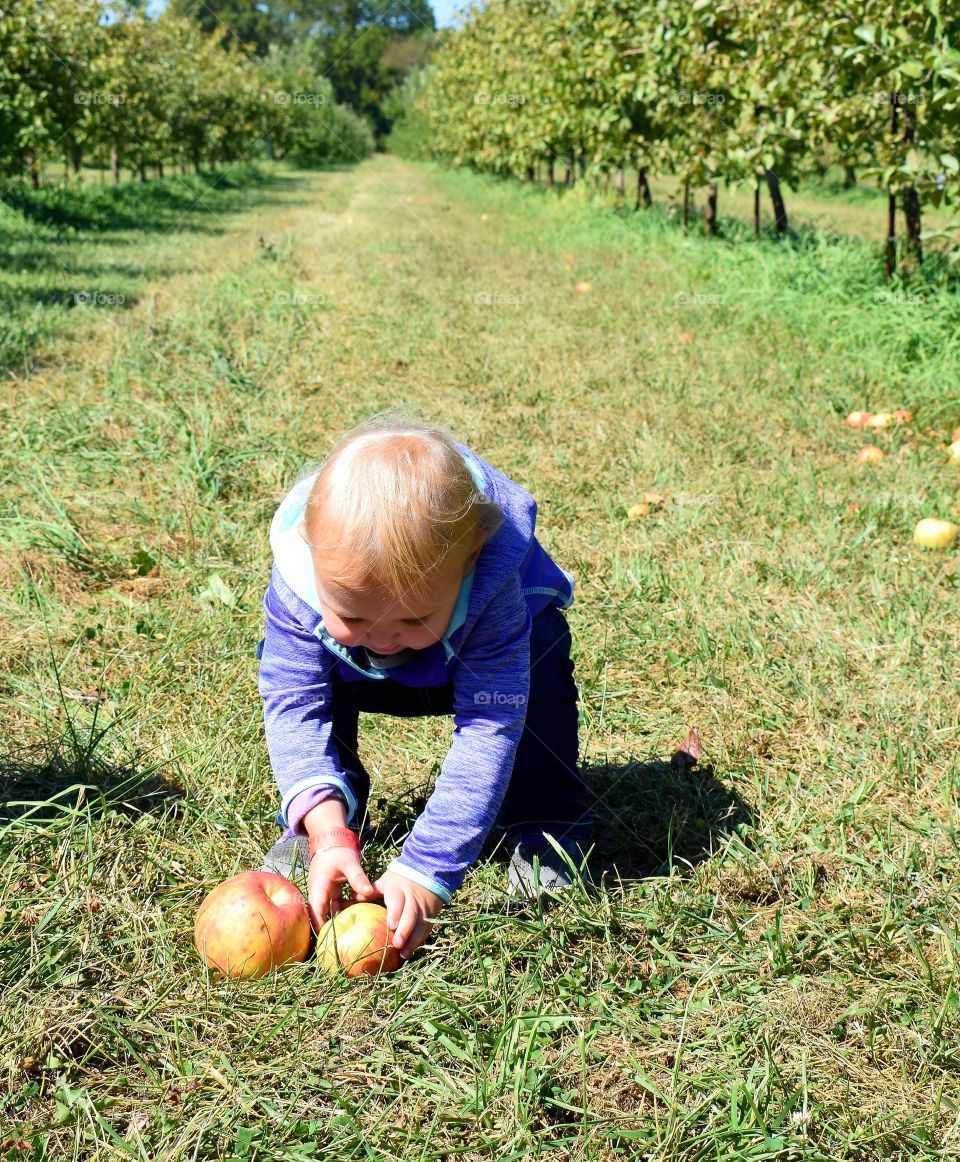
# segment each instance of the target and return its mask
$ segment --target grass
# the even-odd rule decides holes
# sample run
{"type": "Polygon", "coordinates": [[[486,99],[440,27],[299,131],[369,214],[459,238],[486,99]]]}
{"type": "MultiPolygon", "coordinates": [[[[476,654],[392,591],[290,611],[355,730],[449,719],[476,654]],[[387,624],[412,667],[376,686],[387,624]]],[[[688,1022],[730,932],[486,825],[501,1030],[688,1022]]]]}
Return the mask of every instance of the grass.
{"type": "Polygon", "coordinates": [[[50,185],[34,191],[27,182],[7,182],[0,196],[0,372],[6,379],[29,376],[41,345],[54,341],[82,315],[99,308],[132,309],[148,280],[185,268],[195,236],[222,234],[227,216],[239,207],[272,203],[279,183],[291,188],[297,180],[276,166],[242,163],[220,170],[147,181],[127,181],[117,185],[50,185]]]}
{"type": "MultiPolygon", "coordinates": [[[[92,311],[45,353],[3,408],[0,455],[8,545],[0,553],[4,621],[0,849],[0,986],[3,990],[0,1159],[590,1159],[936,1159],[960,1154],[960,935],[952,902],[960,885],[956,553],[927,554],[910,547],[913,520],[928,513],[960,518],[960,473],[948,469],[942,445],[959,419],[956,298],[947,281],[883,286],[876,249],[839,237],[744,246],[683,236],[661,214],[613,215],[584,199],[376,157],[352,172],[304,176],[222,221],[218,234],[170,235],[169,264],[125,311],[92,311]],[[294,473],[354,421],[399,401],[419,406],[536,494],[541,541],[579,580],[571,618],[581,699],[583,761],[596,795],[598,891],[543,909],[504,913],[505,866],[493,840],[420,953],[396,976],[347,984],[308,964],[243,986],[207,978],[191,946],[192,919],[207,889],[258,860],[275,835],[276,794],[263,741],[254,652],[269,566],[268,520],[294,473]],[[842,423],[850,409],[911,406],[912,425],[873,436],[889,453],[876,469],[853,464],[863,438],[842,423]],[[693,724],[703,732],[703,763],[691,772],[665,761],[693,724]],[[629,522],[625,512],[649,488],[667,497],[648,517],[629,522]]],[[[448,722],[363,717],[360,742],[376,780],[368,870],[378,875],[423,804],[447,745],[448,722]]],[[[128,259],[150,241],[128,235],[116,249],[128,259]]]]}

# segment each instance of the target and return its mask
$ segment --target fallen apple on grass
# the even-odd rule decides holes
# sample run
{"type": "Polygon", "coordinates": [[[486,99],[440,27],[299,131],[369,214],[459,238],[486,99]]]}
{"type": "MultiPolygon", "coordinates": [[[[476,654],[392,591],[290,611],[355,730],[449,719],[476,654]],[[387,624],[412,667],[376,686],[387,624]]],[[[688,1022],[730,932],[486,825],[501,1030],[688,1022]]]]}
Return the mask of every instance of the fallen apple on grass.
{"type": "Polygon", "coordinates": [[[387,927],[387,909],[380,904],[360,902],[348,905],[324,924],[317,937],[317,957],[323,968],[330,974],[336,974],[341,968],[348,978],[396,971],[402,963],[400,951],[392,946],[390,933],[387,927]]]}
{"type": "Polygon", "coordinates": [[[885,456],[883,450],[876,446],[872,445],[867,445],[858,452],[856,458],[857,463],[874,464],[879,463],[885,456]]]}
{"type": "Polygon", "coordinates": [[[960,465],[960,438],[958,438],[949,446],[948,453],[950,461],[955,464],[960,465]]]}
{"type": "Polygon", "coordinates": [[[960,530],[960,526],[950,521],[934,518],[926,518],[919,521],[915,529],[913,538],[915,543],[926,548],[944,549],[948,547],[955,541],[960,530]]]}
{"type": "Polygon", "coordinates": [[[894,415],[890,412],[880,412],[870,416],[865,425],[870,428],[875,430],[886,429],[894,424],[894,415]]]}
{"type": "Polygon", "coordinates": [[[576,293],[585,293],[591,291],[591,283],[586,280],[579,280],[574,287],[576,293]]]}
{"type": "Polygon", "coordinates": [[[305,900],[298,888],[279,874],[261,871],[248,871],[232,877],[212,889],[202,903],[197,915],[194,932],[196,948],[209,967],[227,976],[240,979],[256,979],[288,963],[305,961],[309,949],[311,929],[305,900]]]}
{"type": "Polygon", "coordinates": [[[848,415],[846,421],[847,425],[853,428],[861,428],[867,425],[873,417],[873,413],[866,411],[854,411],[848,415]]]}

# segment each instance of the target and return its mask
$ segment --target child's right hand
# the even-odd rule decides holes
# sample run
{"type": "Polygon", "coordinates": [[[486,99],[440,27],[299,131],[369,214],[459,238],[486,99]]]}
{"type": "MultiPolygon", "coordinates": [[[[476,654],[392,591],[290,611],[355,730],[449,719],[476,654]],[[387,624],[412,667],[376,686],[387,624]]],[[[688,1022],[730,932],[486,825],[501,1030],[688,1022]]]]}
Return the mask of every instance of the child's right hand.
{"type": "Polygon", "coordinates": [[[308,908],[314,928],[318,930],[326,920],[347,905],[342,896],[343,885],[348,883],[352,889],[356,900],[366,902],[382,899],[382,895],[369,880],[362,867],[358,854],[349,847],[331,847],[317,853],[311,859],[308,876],[308,908]]]}

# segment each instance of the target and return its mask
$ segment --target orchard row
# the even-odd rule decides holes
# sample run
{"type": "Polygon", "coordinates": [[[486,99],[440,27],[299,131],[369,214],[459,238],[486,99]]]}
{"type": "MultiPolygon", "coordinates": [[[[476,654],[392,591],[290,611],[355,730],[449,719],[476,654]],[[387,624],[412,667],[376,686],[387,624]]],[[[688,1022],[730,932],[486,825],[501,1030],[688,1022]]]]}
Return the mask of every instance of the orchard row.
{"type": "Polygon", "coordinates": [[[429,125],[431,146],[437,157],[489,171],[570,183],[582,177],[611,181],[639,206],[650,202],[648,175],[667,173],[680,177],[685,194],[694,186],[709,186],[705,229],[715,229],[717,184],[748,181],[755,183],[755,230],[761,183],[770,186],[778,228],[788,227],[780,187],[838,164],[887,189],[891,215],[900,201],[912,250],[920,257],[921,205],[955,201],[960,190],[960,9],[939,0],[904,0],[895,6],[873,0],[661,0],[492,0],[472,9],[462,28],[448,36],[419,87],[417,107],[429,125]]]}
{"type": "Polygon", "coordinates": [[[198,168],[262,155],[265,141],[274,154],[308,164],[365,156],[373,147],[367,123],[334,101],[331,87],[304,53],[291,49],[273,51],[267,58],[254,58],[226,40],[223,30],[205,34],[194,20],[163,14],[157,19],[119,13],[112,19],[98,0],[25,0],[0,9],[0,172],[27,177],[38,186],[46,162],[60,161],[77,173],[85,162],[111,168],[116,181],[123,165],[146,177],[148,165],[162,175],[165,162],[198,168]]]}

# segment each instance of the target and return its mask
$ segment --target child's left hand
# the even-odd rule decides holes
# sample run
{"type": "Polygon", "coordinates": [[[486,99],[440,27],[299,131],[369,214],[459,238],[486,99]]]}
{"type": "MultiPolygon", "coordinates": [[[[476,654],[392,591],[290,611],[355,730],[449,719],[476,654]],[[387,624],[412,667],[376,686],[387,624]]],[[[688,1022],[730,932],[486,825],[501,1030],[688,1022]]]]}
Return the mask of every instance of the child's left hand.
{"type": "Polygon", "coordinates": [[[388,916],[388,928],[394,931],[392,945],[399,949],[405,959],[410,957],[429,935],[432,921],[439,913],[445,903],[439,896],[404,876],[387,871],[375,883],[375,887],[382,893],[388,916]]]}

